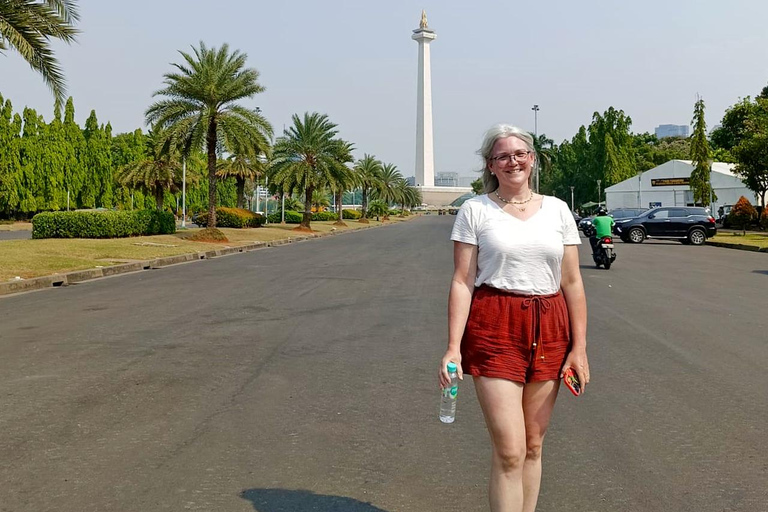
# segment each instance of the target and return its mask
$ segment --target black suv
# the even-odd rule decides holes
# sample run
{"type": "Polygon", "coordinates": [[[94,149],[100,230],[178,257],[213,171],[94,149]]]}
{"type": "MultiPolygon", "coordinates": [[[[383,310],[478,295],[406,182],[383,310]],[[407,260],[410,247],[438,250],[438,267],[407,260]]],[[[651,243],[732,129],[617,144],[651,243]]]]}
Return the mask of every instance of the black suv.
{"type": "Polygon", "coordinates": [[[714,236],[717,232],[715,220],[704,207],[660,207],[648,211],[634,218],[618,220],[614,227],[614,232],[625,242],[641,243],[645,238],[664,238],[679,239],[683,244],[703,245],[708,237],[714,236]]]}

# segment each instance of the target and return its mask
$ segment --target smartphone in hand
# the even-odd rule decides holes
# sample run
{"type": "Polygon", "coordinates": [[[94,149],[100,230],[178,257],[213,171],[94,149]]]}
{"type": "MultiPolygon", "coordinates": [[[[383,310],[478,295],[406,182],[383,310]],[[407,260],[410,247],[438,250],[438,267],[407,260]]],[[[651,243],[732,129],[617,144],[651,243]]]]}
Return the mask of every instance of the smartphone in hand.
{"type": "Polygon", "coordinates": [[[574,396],[579,396],[582,391],[581,385],[577,375],[573,369],[569,367],[564,373],[563,379],[565,384],[574,396]]]}

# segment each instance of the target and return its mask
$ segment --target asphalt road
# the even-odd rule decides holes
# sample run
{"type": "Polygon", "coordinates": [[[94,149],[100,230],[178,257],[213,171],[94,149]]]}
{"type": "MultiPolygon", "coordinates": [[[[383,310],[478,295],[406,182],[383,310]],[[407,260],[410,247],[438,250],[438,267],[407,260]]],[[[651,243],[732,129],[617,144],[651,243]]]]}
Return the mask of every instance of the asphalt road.
{"type": "MultiPolygon", "coordinates": [[[[437,419],[436,367],[447,337],[445,315],[452,254],[448,235],[454,217],[431,216],[398,225],[0,299],[0,511],[254,511],[431,512],[487,510],[488,440],[469,377],[461,384],[456,424],[443,426],[437,419]]],[[[647,242],[641,245],[617,244],[619,256],[611,271],[593,269],[582,246],[582,269],[589,301],[592,383],[582,398],[561,395],[545,446],[545,466],[539,512],[768,511],[768,326],[765,291],[768,283],[768,255],[710,247],[690,247],[671,242],[647,242]]]]}
{"type": "Polygon", "coordinates": [[[4,231],[0,231],[0,241],[7,240],[32,239],[32,230],[4,231]]]}

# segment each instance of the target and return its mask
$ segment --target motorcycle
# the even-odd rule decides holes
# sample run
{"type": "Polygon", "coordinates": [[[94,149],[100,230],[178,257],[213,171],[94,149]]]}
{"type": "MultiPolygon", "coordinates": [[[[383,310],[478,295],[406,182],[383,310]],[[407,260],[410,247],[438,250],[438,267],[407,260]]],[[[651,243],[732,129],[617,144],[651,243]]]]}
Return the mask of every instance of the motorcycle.
{"type": "MultiPolygon", "coordinates": [[[[602,265],[606,270],[610,268],[617,256],[614,250],[614,244],[611,236],[601,237],[597,242],[597,245],[592,255],[594,262],[598,268],[602,265]]],[[[584,228],[584,234],[590,238],[596,235],[596,231],[594,226],[590,225],[584,228]]]]}

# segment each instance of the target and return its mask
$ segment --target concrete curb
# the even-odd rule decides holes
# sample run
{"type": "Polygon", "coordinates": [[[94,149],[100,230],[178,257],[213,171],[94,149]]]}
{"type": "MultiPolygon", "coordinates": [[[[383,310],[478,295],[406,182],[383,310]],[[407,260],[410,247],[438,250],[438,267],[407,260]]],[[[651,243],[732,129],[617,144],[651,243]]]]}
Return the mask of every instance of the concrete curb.
{"type": "Polygon", "coordinates": [[[742,250],[754,252],[759,252],[768,253],[768,248],[762,248],[755,246],[725,242],[711,241],[707,240],[706,244],[711,246],[727,248],[732,249],[742,250]]]}
{"type": "Polygon", "coordinates": [[[303,235],[292,238],[279,239],[267,242],[255,242],[241,246],[220,248],[207,251],[183,254],[111,266],[107,266],[27,279],[0,282],[0,296],[15,294],[55,287],[66,286],[100,278],[152,269],[159,269],[174,265],[246,252],[271,247],[275,247],[322,237],[355,232],[376,227],[382,227],[393,223],[376,226],[365,226],[354,230],[342,231],[333,231],[326,233],[315,233],[303,235]]]}

